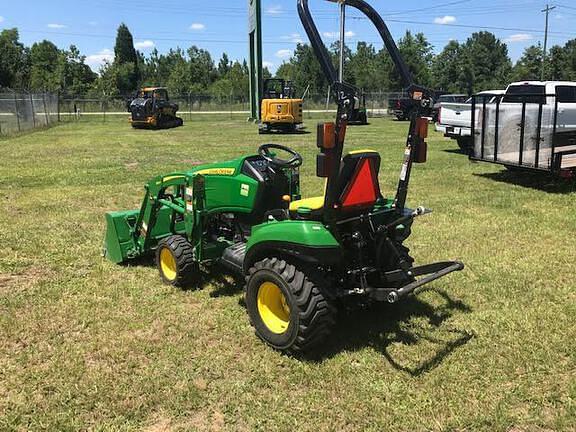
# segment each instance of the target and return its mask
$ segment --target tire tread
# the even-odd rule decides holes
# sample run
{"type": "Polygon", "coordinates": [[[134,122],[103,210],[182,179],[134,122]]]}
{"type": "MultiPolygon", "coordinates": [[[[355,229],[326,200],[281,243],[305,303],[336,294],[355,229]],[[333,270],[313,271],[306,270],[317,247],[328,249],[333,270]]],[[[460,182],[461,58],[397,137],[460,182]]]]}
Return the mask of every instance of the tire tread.
{"type": "Polygon", "coordinates": [[[336,309],[329,297],[324,294],[324,289],[321,282],[315,280],[309,275],[313,274],[313,269],[300,264],[297,266],[284,260],[275,257],[264,259],[255,263],[248,273],[245,290],[247,290],[249,281],[254,274],[262,270],[269,270],[275,273],[285,281],[294,297],[295,303],[298,309],[298,324],[297,335],[292,345],[285,350],[292,354],[303,354],[315,351],[323,344],[331,333],[334,326],[336,309]]]}

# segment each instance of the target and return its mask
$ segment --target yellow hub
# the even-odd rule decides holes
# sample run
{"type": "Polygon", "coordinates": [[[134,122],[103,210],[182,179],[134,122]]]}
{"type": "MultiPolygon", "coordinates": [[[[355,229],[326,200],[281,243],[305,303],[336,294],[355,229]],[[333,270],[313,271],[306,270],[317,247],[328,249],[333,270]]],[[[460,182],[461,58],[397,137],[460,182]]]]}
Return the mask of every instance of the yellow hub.
{"type": "Polygon", "coordinates": [[[165,278],[170,281],[174,281],[177,276],[177,266],[176,261],[170,249],[166,248],[161,249],[160,256],[160,268],[165,278]]]}
{"type": "Polygon", "coordinates": [[[285,297],[280,288],[275,283],[269,282],[263,282],[259,288],[257,297],[258,311],[263,322],[272,333],[278,334],[282,334],[286,332],[289,326],[290,320],[290,310],[285,297]]]}

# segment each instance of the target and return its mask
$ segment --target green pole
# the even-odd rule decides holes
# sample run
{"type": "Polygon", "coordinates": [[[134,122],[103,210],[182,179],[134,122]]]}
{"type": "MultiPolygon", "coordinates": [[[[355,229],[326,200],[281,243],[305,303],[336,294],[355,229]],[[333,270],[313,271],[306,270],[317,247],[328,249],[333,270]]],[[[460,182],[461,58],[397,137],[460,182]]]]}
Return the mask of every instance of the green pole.
{"type": "Polygon", "coordinates": [[[261,0],[248,0],[249,4],[249,48],[250,60],[249,64],[250,80],[250,121],[260,121],[260,103],[263,90],[262,43],[262,15],[261,0]]]}

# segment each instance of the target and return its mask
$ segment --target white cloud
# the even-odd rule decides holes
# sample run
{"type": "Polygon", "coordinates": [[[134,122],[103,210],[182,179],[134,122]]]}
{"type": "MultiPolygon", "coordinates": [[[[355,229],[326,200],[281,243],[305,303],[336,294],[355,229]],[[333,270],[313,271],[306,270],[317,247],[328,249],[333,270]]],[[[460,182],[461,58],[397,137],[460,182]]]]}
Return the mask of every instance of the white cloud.
{"type": "Polygon", "coordinates": [[[4,21],[5,20],[3,16],[0,16],[0,23],[4,21]]]}
{"type": "Polygon", "coordinates": [[[283,13],[283,9],[281,5],[272,5],[267,8],[265,12],[270,15],[279,15],[283,13]]]}
{"type": "Polygon", "coordinates": [[[288,49],[281,49],[276,52],[276,57],[283,59],[287,59],[291,57],[292,55],[292,50],[288,49]]]}
{"type": "Polygon", "coordinates": [[[267,61],[263,61],[263,67],[269,68],[269,69],[274,67],[274,63],[267,61]]]}
{"type": "Polygon", "coordinates": [[[51,23],[47,25],[48,28],[55,29],[63,29],[67,27],[66,25],[55,23],[51,23]]]}
{"type": "Polygon", "coordinates": [[[153,41],[149,40],[143,40],[145,41],[137,42],[133,45],[136,49],[141,50],[145,50],[150,49],[155,47],[155,43],[153,41]]]}
{"type": "Polygon", "coordinates": [[[281,37],[282,40],[287,40],[294,43],[304,43],[304,41],[302,37],[299,33],[292,33],[292,34],[284,36],[281,37]]]}
{"type": "Polygon", "coordinates": [[[93,27],[98,25],[98,22],[96,21],[90,21],[88,24],[93,27]]]}
{"type": "Polygon", "coordinates": [[[510,36],[504,40],[505,42],[510,43],[515,43],[528,41],[533,39],[533,36],[529,34],[519,33],[521,34],[515,34],[510,36]]]}
{"type": "Polygon", "coordinates": [[[190,25],[190,29],[192,30],[199,31],[205,30],[206,26],[202,23],[194,23],[190,25]]]}
{"type": "MultiPolygon", "coordinates": [[[[323,35],[324,37],[332,39],[337,39],[340,37],[340,33],[338,32],[324,32],[323,35]]],[[[345,38],[351,38],[357,35],[356,34],[356,33],[352,31],[346,31],[345,34],[345,38]]]]}
{"type": "Polygon", "coordinates": [[[94,71],[99,71],[102,66],[103,66],[105,62],[112,62],[114,59],[114,54],[112,50],[106,48],[95,54],[86,56],[86,64],[90,66],[94,71]]]}
{"type": "Polygon", "coordinates": [[[562,14],[556,14],[555,17],[556,19],[561,20],[565,18],[566,17],[562,14]]]}
{"type": "Polygon", "coordinates": [[[450,24],[456,22],[456,17],[448,15],[441,17],[437,17],[434,19],[434,23],[437,24],[445,25],[446,24],[450,24]]]}

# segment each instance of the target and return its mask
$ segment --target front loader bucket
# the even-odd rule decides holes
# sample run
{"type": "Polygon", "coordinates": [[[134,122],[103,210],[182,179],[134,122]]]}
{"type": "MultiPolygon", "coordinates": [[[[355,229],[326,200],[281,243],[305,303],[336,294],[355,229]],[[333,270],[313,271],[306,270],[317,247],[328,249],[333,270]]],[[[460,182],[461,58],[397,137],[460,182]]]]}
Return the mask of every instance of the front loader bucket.
{"type": "Polygon", "coordinates": [[[140,212],[136,209],[131,211],[126,211],[110,212],[106,213],[106,221],[107,225],[104,246],[103,255],[108,259],[114,263],[121,263],[127,260],[138,256],[136,244],[132,231],[140,212]]]}

